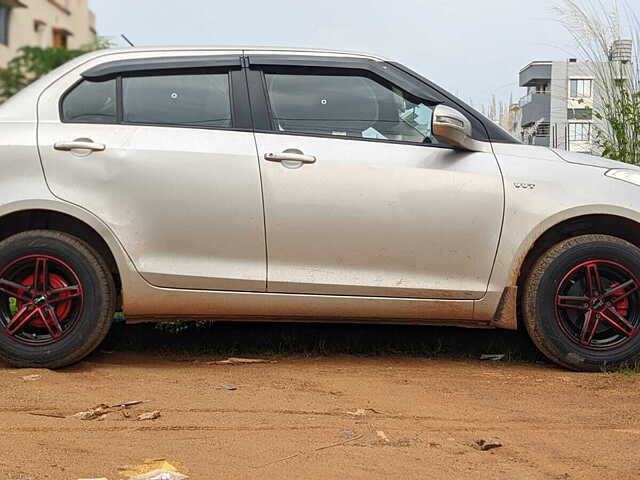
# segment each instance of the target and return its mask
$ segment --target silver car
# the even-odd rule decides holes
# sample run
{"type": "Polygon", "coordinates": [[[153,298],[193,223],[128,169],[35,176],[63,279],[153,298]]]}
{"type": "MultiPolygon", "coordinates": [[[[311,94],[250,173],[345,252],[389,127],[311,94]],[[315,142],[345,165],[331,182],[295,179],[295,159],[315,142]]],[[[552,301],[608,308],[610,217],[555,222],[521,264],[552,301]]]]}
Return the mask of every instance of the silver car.
{"type": "Polygon", "coordinates": [[[80,57],[42,78],[0,106],[0,358],[15,366],[62,367],[84,358],[105,338],[117,310],[130,321],[207,318],[396,323],[514,329],[524,326],[540,350],[557,363],[575,370],[596,370],[640,358],[640,168],[594,157],[524,145],[449,93],[400,64],[369,55],[323,51],[246,48],[141,48],[96,52],[80,57]]]}

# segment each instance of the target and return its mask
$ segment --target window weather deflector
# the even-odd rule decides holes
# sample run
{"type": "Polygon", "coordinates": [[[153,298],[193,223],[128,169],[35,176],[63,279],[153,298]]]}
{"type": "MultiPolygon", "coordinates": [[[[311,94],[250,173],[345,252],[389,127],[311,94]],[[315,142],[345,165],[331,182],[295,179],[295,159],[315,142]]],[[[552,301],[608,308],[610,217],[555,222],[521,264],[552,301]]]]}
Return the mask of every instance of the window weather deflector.
{"type": "Polygon", "coordinates": [[[431,89],[425,87],[419,82],[415,82],[412,78],[383,61],[379,61],[363,57],[338,57],[307,55],[262,55],[258,54],[248,56],[250,67],[268,67],[273,66],[307,68],[332,68],[341,69],[364,70],[380,77],[414,96],[431,104],[438,104],[445,100],[431,89]]]}
{"type": "Polygon", "coordinates": [[[234,67],[241,68],[241,58],[237,55],[217,55],[215,56],[185,56],[130,59],[113,61],[98,65],[82,73],[82,77],[88,80],[101,80],[118,74],[151,71],[156,71],[197,68],[234,67]]]}

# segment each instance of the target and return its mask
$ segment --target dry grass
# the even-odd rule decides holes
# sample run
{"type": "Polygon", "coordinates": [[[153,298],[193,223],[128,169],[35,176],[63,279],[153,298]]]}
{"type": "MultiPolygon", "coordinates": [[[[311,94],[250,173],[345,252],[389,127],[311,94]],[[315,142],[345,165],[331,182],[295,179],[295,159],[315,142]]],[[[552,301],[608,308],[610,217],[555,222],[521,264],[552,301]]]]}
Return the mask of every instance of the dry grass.
{"type": "Polygon", "coordinates": [[[294,355],[315,356],[344,354],[370,356],[392,354],[440,358],[479,359],[482,354],[502,354],[506,356],[501,361],[522,361],[533,362],[545,360],[522,332],[437,327],[382,325],[259,323],[198,322],[194,323],[174,323],[131,325],[117,324],[112,330],[103,347],[110,350],[127,351],[154,351],[168,354],[241,356],[246,355],[294,355]]]}

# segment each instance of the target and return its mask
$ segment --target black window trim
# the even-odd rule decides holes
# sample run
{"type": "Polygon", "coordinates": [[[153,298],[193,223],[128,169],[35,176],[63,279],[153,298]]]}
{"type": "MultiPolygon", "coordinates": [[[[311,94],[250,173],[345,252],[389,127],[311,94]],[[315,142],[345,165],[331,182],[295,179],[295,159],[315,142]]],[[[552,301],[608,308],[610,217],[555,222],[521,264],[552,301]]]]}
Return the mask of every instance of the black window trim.
{"type": "Polygon", "coordinates": [[[288,70],[315,71],[323,69],[359,72],[370,78],[377,77],[382,80],[381,84],[389,84],[403,91],[413,97],[432,105],[444,103],[434,95],[430,94],[415,95],[390,79],[394,79],[393,75],[379,74],[387,71],[382,64],[379,69],[366,68],[373,63],[380,63],[369,59],[320,57],[261,55],[249,57],[249,70],[259,76],[259,85],[251,104],[255,106],[254,110],[260,110],[265,113],[266,118],[259,124],[260,114],[254,111],[255,126],[255,133],[310,137],[344,140],[394,144],[455,150],[452,146],[444,144],[419,143],[400,140],[370,138],[290,131],[281,131],[276,129],[273,123],[273,119],[264,70],[269,70],[273,67],[281,67],[288,70]]]}
{"type": "MultiPolygon", "coordinates": [[[[251,132],[253,122],[248,98],[246,87],[244,75],[233,74],[235,71],[242,73],[240,56],[220,56],[208,58],[225,58],[222,60],[213,62],[209,59],[204,66],[201,64],[205,61],[192,62],[189,67],[186,62],[180,63],[181,67],[175,64],[163,64],[160,69],[146,68],[140,68],[140,63],[131,62],[131,68],[120,71],[109,69],[109,75],[85,75],[97,67],[82,73],[82,78],[75,82],[64,92],[59,101],[59,118],[61,123],[65,123],[81,125],[85,124],[98,125],[123,125],[195,129],[251,132]],[[131,122],[124,120],[123,87],[123,78],[137,76],[157,76],[180,75],[188,72],[201,74],[214,73],[226,73],[229,85],[231,127],[220,127],[184,124],[131,122]],[[111,123],[101,122],[77,122],[66,120],[64,116],[63,106],[66,98],[72,92],[83,82],[94,82],[116,80],[116,121],[111,123]]],[[[97,66],[118,64],[120,66],[129,61],[125,60],[97,66]]],[[[144,62],[145,67],[156,66],[157,62],[144,62]]],[[[141,59],[145,60],[159,60],[157,59],[141,59]]]]}

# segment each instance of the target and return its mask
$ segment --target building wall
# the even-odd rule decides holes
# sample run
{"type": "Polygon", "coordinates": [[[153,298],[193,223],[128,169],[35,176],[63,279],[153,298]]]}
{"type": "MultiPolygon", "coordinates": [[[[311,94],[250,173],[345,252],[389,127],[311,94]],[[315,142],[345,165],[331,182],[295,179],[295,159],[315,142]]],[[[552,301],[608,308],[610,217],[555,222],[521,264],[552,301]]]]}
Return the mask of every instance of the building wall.
{"type": "Polygon", "coordinates": [[[599,104],[599,87],[595,79],[596,75],[592,64],[585,62],[565,62],[549,62],[541,66],[548,66],[548,70],[541,73],[538,63],[534,62],[520,72],[521,85],[528,87],[529,93],[521,102],[523,110],[523,125],[528,126],[539,123],[538,130],[539,134],[528,139],[533,143],[540,145],[545,145],[573,151],[589,153],[593,152],[593,143],[594,123],[598,120],[585,118],[574,118],[576,111],[581,111],[599,104]],[[591,97],[577,98],[571,96],[570,84],[572,80],[591,80],[592,86],[591,97]],[[574,124],[590,125],[591,133],[591,141],[580,141],[570,138],[569,132],[574,124]],[[532,87],[529,78],[534,78],[536,85],[548,84],[543,93],[535,93],[537,87],[532,87]],[[569,115],[570,110],[574,116],[569,115]]]}
{"type": "Polygon", "coordinates": [[[18,49],[24,46],[32,46],[49,47],[54,46],[54,31],[58,31],[60,35],[66,36],[67,48],[74,49],[89,44],[95,40],[95,16],[88,6],[88,0],[0,0],[0,5],[7,4],[11,5],[21,4],[25,7],[18,6],[11,8],[8,33],[9,46],[0,44],[0,67],[4,67],[16,54],[18,49]]]}
{"type": "Polygon", "coordinates": [[[575,63],[567,62],[554,62],[552,70],[551,93],[551,113],[550,117],[551,129],[551,135],[555,135],[555,139],[551,139],[551,144],[563,149],[581,152],[591,152],[592,148],[591,142],[581,142],[569,139],[567,135],[569,125],[574,123],[593,124],[593,120],[569,119],[568,112],[571,108],[580,110],[593,107],[598,88],[594,80],[594,72],[589,63],[579,62],[575,63]],[[588,98],[572,98],[570,94],[570,83],[572,79],[592,80],[592,96],[588,98]]]}

